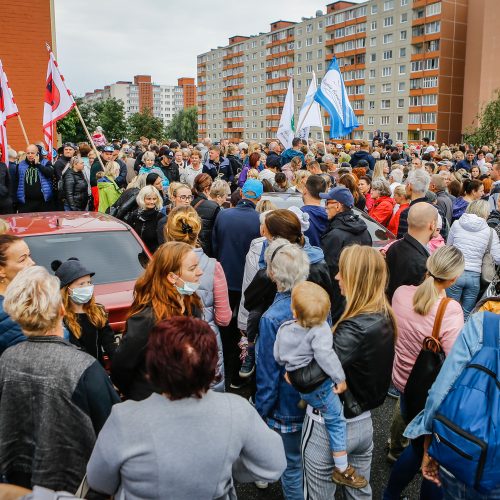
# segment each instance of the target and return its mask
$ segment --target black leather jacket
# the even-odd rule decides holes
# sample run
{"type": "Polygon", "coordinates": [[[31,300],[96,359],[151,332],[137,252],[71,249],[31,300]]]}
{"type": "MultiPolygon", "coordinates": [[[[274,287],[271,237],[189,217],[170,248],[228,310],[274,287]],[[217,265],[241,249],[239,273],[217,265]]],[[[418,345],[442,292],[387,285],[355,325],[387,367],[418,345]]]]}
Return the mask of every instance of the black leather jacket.
{"type": "Polygon", "coordinates": [[[334,348],[345,372],[348,389],[342,396],[344,400],[344,413],[346,418],[351,418],[383,404],[390,384],[393,364],[395,339],[395,329],[390,318],[381,313],[362,314],[345,320],[339,323],[334,333],[334,348]]]}
{"type": "Polygon", "coordinates": [[[86,210],[88,202],[88,185],[82,172],[76,172],[72,169],[70,167],[63,176],[63,189],[65,204],[69,205],[72,211],[81,211],[86,210]]]}
{"type": "Polygon", "coordinates": [[[212,250],[212,232],[215,222],[216,217],[220,211],[220,207],[214,200],[208,200],[204,194],[200,194],[192,201],[192,205],[202,220],[202,228],[199,236],[199,240],[205,254],[209,257],[214,257],[214,254],[212,250]]]}

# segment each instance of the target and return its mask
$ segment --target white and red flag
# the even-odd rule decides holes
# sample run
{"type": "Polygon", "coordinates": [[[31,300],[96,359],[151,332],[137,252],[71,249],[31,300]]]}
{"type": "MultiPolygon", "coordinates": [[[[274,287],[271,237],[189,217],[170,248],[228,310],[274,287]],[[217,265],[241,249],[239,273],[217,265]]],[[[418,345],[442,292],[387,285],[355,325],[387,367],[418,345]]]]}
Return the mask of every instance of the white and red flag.
{"type": "Polygon", "coordinates": [[[9,86],[6,74],[4,72],[1,60],[0,61],[0,138],[1,154],[0,161],[7,163],[8,160],[6,123],[7,119],[19,114],[18,109],[9,86]]]}
{"type": "Polygon", "coordinates": [[[47,146],[48,155],[48,159],[52,161],[53,141],[53,131],[55,123],[71,111],[76,105],[72,95],[65,85],[64,79],[60,72],[56,61],[52,51],[49,51],[49,60],[47,74],[44,104],[43,123],[43,127],[44,139],[47,146]]]}

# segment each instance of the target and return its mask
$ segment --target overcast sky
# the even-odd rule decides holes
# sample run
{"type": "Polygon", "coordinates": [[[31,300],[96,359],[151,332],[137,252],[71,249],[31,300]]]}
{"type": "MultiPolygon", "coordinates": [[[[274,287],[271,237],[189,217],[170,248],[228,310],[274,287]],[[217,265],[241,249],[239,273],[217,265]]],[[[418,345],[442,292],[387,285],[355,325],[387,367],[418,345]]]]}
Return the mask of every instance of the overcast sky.
{"type": "Polygon", "coordinates": [[[269,31],[270,23],[280,19],[300,22],[302,16],[315,16],[316,9],[326,12],[326,2],[311,0],[255,0],[240,2],[234,6],[226,0],[85,0],[55,0],[57,55],[58,62],[70,90],[76,95],[82,95],[86,92],[120,80],[132,80],[135,74],[150,74],[156,84],[176,85],[178,76],[196,77],[196,56],[218,46],[226,45],[231,35],[251,35],[269,31]]]}

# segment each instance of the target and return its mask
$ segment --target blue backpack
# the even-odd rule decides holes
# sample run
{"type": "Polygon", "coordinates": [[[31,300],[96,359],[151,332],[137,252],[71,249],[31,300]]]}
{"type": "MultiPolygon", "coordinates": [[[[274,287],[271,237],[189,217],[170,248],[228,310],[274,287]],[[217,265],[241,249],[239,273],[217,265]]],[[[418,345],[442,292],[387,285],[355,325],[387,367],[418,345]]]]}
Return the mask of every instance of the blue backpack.
{"type": "Polygon", "coordinates": [[[428,453],[441,465],[455,476],[458,480],[482,493],[487,493],[500,486],[500,359],[499,336],[500,316],[486,311],[483,320],[483,347],[477,352],[457,379],[439,407],[433,421],[433,438],[428,453]]]}

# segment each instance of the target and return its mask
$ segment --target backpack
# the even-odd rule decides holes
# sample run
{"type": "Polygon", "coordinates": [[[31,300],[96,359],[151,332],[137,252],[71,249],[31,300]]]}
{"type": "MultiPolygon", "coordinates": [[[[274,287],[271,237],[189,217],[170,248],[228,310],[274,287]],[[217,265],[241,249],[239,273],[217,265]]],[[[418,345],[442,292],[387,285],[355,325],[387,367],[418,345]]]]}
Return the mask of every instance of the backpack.
{"type": "Polygon", "coordinates": [[[500,486],[499,466],[500,462],[500,383],[499,379],[500,367],[499,326],[500,316],[486,311],[483,320],[483,346],[474,356],[454,383],[439,407],[432,422],[432,442],[427,452],[441,465],[455,476],[458,480],[482,493],[486,493],[500,486]]]}

